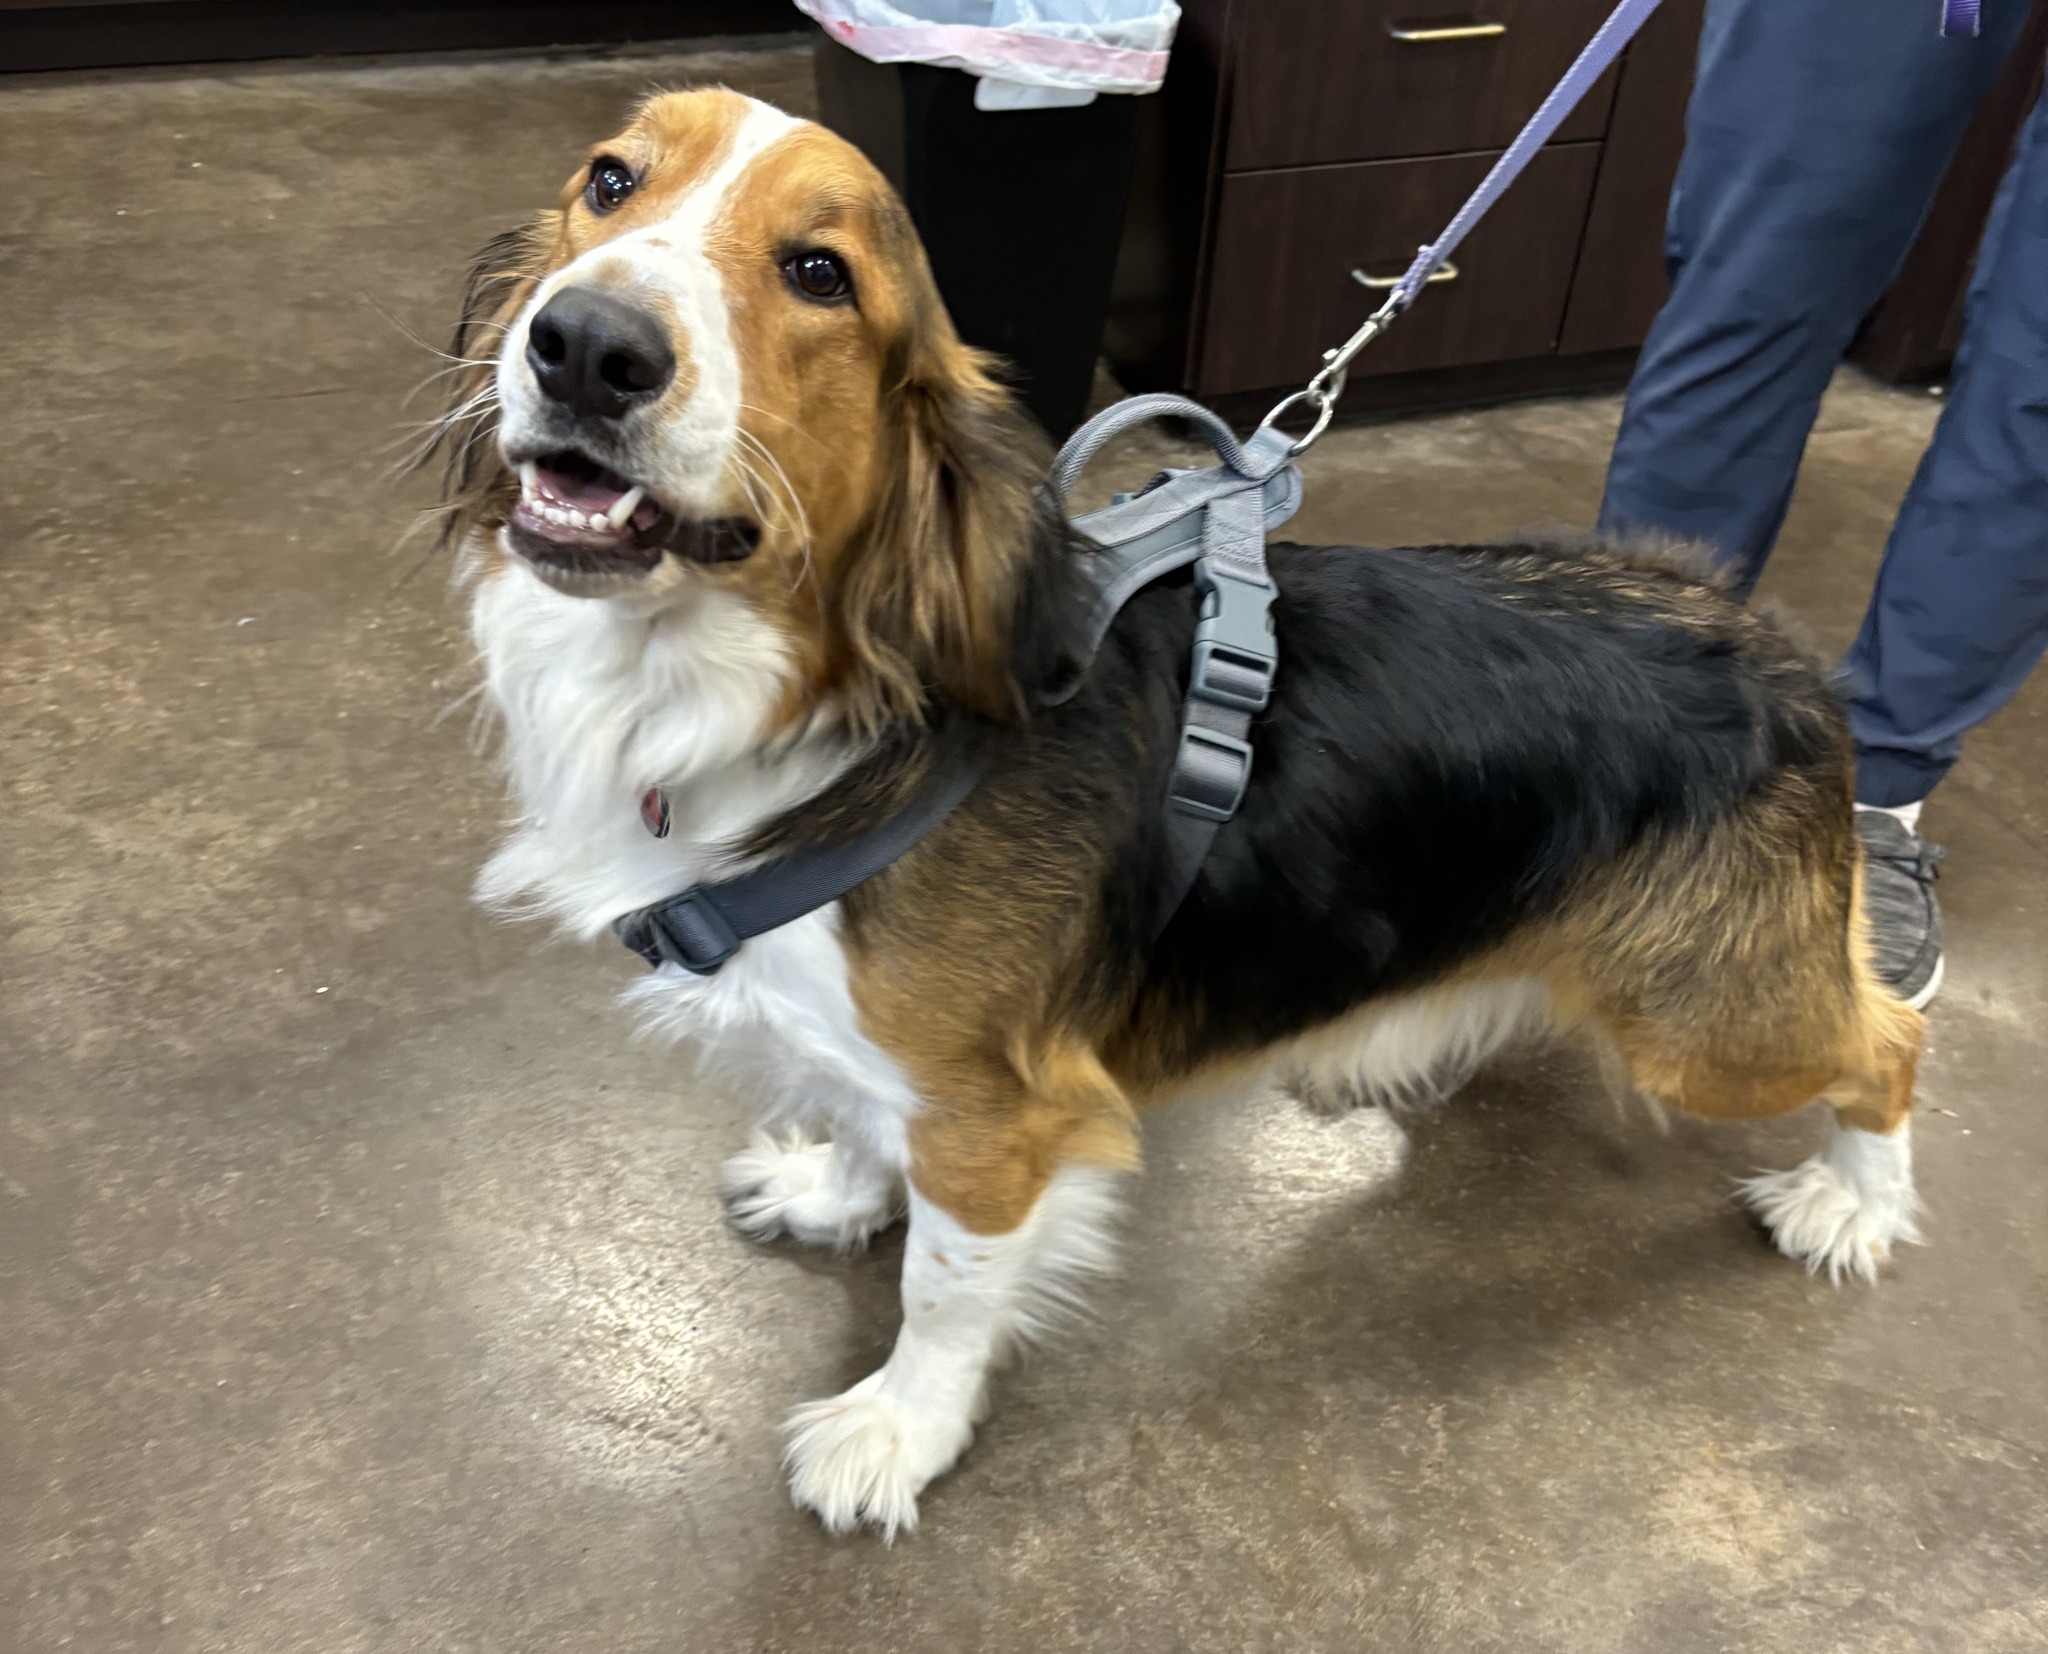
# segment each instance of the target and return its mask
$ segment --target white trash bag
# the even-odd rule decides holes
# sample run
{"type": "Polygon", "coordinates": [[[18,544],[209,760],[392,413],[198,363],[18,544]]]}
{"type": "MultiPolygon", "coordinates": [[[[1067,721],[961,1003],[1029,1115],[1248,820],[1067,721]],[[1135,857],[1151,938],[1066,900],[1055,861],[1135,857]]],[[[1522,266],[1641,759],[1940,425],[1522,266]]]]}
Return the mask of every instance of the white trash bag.
{"type": "Polygon", "coordinates": [[[840,44],[877,63],[916,62],[961,70],[980,77],[975,104],[984,110],[1052,107],[1085,103],[1101,92],[1139,94],[1155,91],[1163,79],[1181,7],[1172,0],[794,0],[840,44]]]}

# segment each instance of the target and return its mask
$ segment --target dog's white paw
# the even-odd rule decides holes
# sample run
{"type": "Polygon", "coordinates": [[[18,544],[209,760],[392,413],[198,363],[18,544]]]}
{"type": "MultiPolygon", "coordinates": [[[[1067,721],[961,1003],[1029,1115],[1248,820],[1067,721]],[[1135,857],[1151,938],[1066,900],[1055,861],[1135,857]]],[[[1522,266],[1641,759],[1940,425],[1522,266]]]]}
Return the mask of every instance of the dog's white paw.
{"type": "Polygon", "coordinates": [[[936,1417],[942,1410],[928,1407],[913,1410],[883,1390],[884,1371],[877,1371],[841,1395],[795,1407],[785,1424],[788,1440],[784,1456],[792,1498],[799,1506],[815,1513],[831,1533],[845,1533],[864,1523],[881,1531],[885,1541],[915,1529],[918,1521],[917,1495],[930,1481],[950,1467],[970,1443],[973,1432],[968,1420],[936,1417]]]}
{"type": "Polygon", "coordinates": [[[1852,1129],[1838,1130],[1825,1150],[1790,1170],[1763,1173],[1739,1182],[1739,1197],[1766,1223],[1779,1250],[1815,1274],[1824,1270],[1837,1286],[1846,1274],[1873,1284],[1895,1245],[1922,1240],[1914,1217],[1919,1207],[1911,1181],[1909,1146],[1903,1125],[1892,1139],[1852,1129]]]}
{"type": "Polygon", "coordinates": [[[784,1234],[802,1244],[829,1246],[845,1251],[857,1250],[897,1215],[892,1181],[883,1171],[850,1178],[836,1161],[837,1152],[831,1143],[809,1141],[798,1133],[773,1137],[758,1133],[746,1148],[728,1158],[721,1169],[720,1190],[733,1224],[751,1238],[763,1242],[784,1234]]]}

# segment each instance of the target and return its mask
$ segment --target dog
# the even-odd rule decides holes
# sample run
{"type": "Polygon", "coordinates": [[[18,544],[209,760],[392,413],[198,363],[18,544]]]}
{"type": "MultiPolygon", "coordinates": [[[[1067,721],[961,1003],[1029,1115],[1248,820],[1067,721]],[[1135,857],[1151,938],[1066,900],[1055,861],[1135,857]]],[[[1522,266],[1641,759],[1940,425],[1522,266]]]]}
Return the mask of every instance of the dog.
{"type": "Polygon", "coordinates": [[[692,885],[873,827],[960,763],[985,766],[975,790],[907,853],[833,903],[750,940],[714,975],[660,967],[626,995],[641,1017],[759,1096],[763,1130],[722,1169],[723,1198],[747,1236],[853,1249],[907,1210],[900,1335],[879,1371],[790,1417],[785,1460],[792,1496],[833,1531],[914,1529],[919,1492],[966,1450],[1005,1351],[1067,1313],[1109,1257],[1118,1180],[1137,1166],[1140,1112],[1193,1086],[1270,1082],[1371,1097],[1417,1092],[1531,1030],[1577,1029],[1608,1044],[1642,1093],[1710,1119],[1772,1116],[1824,1097],[1832,1135],[1813,1159],[1744,1186],[1780,1250],[1812,1269],[1867,1278],[1916,1229],[1908,1128],[1921,1019],[1877,984],[1867,960],[1846,725],[1820,668],[1779,630],[1678,560],[1592,544],[1272,548],[1280,674],[1254,730],[1251,789],[1183,903],[1162,911],[1164,811],[1198,599],[1185,574],[1143,590],[1084,659],[1088,548],[1044,490],[1048,452],[984,357],[957,340],[905,209],[860,152],[819,126],[721,88],[653,97],[572,176],[554,209],[488,245],[472,272],[456,342],[441,529],[460,557],[518,819],[479,876],[480,900],[589,938],[692,885]]]}

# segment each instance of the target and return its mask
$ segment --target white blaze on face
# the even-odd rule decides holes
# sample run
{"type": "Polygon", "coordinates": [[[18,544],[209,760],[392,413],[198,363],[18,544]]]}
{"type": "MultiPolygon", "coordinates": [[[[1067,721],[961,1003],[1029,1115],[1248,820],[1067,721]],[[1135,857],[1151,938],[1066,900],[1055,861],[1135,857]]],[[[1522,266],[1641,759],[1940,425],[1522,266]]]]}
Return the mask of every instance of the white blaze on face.
{"type": "Polygon", "coordinates": [[[742,398],[741,368],[720,273],[706,251],[709,234],[745,173],[765,151],[804,122],[751,99],[713,167],[675,199],[661,219],[594,247],[543,281],[504,340],[498,367],[501,443],[510,450],[532,445],[545,429],[545,404],[526,359],[529,322],[563,288],[590,283],[625,297],[637,291],[674,334],[679,373],[690,385],[680,408],[668,398],[626,420],[636,477],[658,491],[664,503],[690,513],[712,515],[732,508],[735,502],[722,497],[727,466],[734,447],[742,398]]]}

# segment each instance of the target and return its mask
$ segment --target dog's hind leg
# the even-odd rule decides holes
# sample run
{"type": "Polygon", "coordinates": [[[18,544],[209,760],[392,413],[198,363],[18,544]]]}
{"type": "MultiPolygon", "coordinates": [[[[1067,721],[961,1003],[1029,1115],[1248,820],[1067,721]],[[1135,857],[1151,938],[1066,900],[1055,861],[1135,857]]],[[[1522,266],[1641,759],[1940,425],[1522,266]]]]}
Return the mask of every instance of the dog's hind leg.
{"type": "Polygon", "coordinates": [[[1863,1024],[1847,1075],[1825,1094],[1833,1110],[1829,1140],[1821,1151],[1791,1170],[1759,1174],[1742,1182],[1741,1197],[1764,1222],[1781,1252],[1838,1283],[1846,1273],[1871,1282],[1896,1244],[1920,1242],[1912,1169],[1910,1113],[1921,1032],[1919,1015],[1871,983],[1863,991],[1863,1024]]]}
{"type": "Polygon", "coordinates": [[[1922,1028],[1920,1016],[1886,991],[1873,976],[1862,904],[1862,869],[1849,817],[1846,759],[1840,772],[1807,782],[1790,777],[1697,840],[1681,836],[1648,848],[1590,888],[1585,905],[1560,932],[1568,945],[1556,955],[1554,994],[1604,1028],[1643,1093],[1710,1120],[1772,1117],[1824,1098],[1834,1111],[1828,1144],[1798,1168],[1748,1178],[1740,1197],[1764,1220],[1778,1249],[1815,1272],[1872,1280],[1896,1244],[1918,1239],[1908,1123],[1922,1028]]]}
{"type": "Polygon", "coordinates": [[[1832,1109],[1828,1143],[1816,1154],[1790,1170],[1760,1173],[1739,1184],[1740,1199],[1761,1217],[1780,1252],[1838,1283],[1846,1275],[1872,1282],[1895,1245],[1919,1241],[1911,1162],[1910,1116],[1922,1025],[1920,1016],[1875,983],[1859,957],[1839,991],[1820,991],[1789,1015],[1771,1015],[1767,993],[1754,996],[1751,1016],[1718,1018],[1713,1034],[1642,1020],[1603,1019],[1636,1083],[1649,1094],[1697,1116],[1714,1119],[1760,1118],[1789,1112],[1817,1098],[1832,1109]]]}
{"type": "Polygon", "coordinates": [[[975,1075],[974,1096],[938,1098],[912,1124],[908,1233],[901,1282],[903,1323],[886,1364],[842,1394],[796,1408],[789,1419],[785,1458],[793,1498],[837,1533],[867,1523],[890,1537],[917,1526],[917,1494],[964,1452],[985,1409],[988,1373],[1010,1347],[1078,1310],[1080,1284],[1109,1265],[1115,1174],[1136,1158],[1123,1096],[1090,1051],[1071,1044],[1023,1061],[947,1064],[957,1078],[975,1075]]]}

